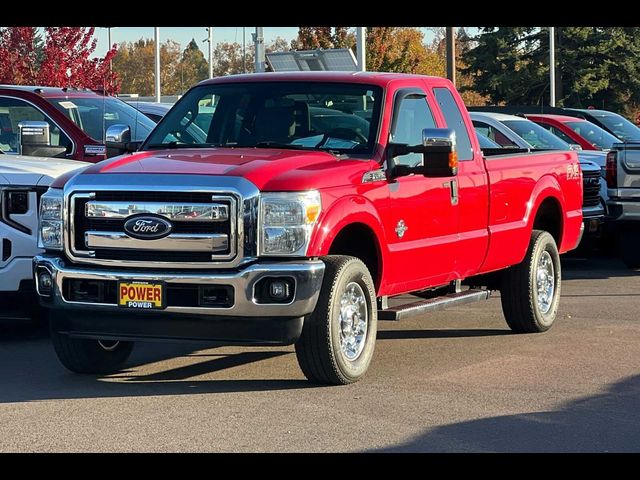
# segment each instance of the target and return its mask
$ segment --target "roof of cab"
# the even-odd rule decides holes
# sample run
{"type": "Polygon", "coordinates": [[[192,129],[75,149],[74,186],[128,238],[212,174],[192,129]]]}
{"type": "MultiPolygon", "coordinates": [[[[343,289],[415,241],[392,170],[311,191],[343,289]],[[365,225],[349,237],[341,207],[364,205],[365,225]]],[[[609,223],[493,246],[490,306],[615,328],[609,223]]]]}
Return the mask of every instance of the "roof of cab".
{"type": "Polygon", "coordinates": [[[426,79],[442,81],[447,79],[439,77],[389,72],[356,72],[316,71],[305,71],[301,72],[277,72],[231,75],[204,80],[199,85],[215,84],[222,83],[237,83],[245,81],[256,82],[285,81],[321,81],[351,83],[369,83],[383,86],[394,80],[411,79],[426,79]]]}
{"type": "Polygon", "coordinates": [[[526,114],[527,118],[531,117],[536,118],[546,118],[557,121],[563,123],[569,122],[582,121],[586,122],[588,120],[578,117],[574,117],[565,115],[549,114],[526,114]]]}
{"type": "Polygon", "coordinates": [[[77,89],[73,87],[54,87],[44,86],[22,85],[16,85],[0,84],[0,90],[5,90],[20,91],[38,95],[46,98],[61,97],[74,97],[101,96],[100,93],[87,89],[77,89]]]}

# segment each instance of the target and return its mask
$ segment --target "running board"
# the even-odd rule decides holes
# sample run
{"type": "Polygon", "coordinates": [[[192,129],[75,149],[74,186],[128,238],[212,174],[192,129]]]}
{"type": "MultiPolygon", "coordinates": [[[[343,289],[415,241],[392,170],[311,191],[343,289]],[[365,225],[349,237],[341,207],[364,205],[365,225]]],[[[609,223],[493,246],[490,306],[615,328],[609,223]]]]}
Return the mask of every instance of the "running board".
{"type": "Polygon", "coordinates": [[[422,300],[382,310],[378,310],[378,319],[382,320],[397,321],[419,315],[427,312],[445,309],[449,307],[456,306],[488,299],[490,296],[490,290],[470,289],[462,292],[453,293],[430,299],[422,300]]]}

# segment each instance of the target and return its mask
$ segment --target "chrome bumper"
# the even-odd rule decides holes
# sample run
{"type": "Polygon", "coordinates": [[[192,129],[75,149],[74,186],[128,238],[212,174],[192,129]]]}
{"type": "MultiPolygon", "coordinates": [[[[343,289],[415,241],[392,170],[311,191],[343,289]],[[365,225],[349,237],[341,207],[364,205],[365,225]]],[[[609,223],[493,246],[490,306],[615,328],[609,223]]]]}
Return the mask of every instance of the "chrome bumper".
{"type": "Polygon", "coordinates": [[[34,258],[34,272],[44,269],[52,274],[54,287],[51,295],[43,295],[38,284],[38,274],[35,275],[37,289],[41,304],[46,307],[57,309],[93,311],[98,312],[123,312],[122,308],[112,304],[69,301],[63,297],[62,288],[64,279],[103,280],[130,280],[161,281],[168,285],[192,284],[205,285],[231,285],[234,290],[234,305],[228,308],[167,306],[164,310],[154,310],[156,314],[169,313],[204,316],[247,317],[301,317],[310,313],[315,309],[321,287],[325,266],[321,260],[307,260],[264,263],[256,263],[242,270],[229,272],[176,272],[168,273],[134,270],[90,269],[67,264],[65,260],[55,256],[39,255],[34,258]],[[257,304],[254,299],[254,286],[261,278],[275,276],[284,276],[293,277],[295,284],[295,294],[292,302],[288,304],[257,304]]]}

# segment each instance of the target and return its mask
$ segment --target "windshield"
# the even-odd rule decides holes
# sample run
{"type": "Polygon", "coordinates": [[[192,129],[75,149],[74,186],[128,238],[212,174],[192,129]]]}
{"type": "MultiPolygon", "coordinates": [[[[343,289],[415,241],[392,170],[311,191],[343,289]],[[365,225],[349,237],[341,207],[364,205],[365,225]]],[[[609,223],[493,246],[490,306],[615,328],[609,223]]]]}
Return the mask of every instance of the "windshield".
{"type": "Polygon", "coordinates": [[[640,141],[640,129],[627,119],[619,115],[611,113],[607,115],[593,115],[603,124],[619,139],[626,142],[636,142],[640,141]]]}
{"type": "Polygon", "coordinates": [[[372,85],[308,82],[255,82],[257,83],[213,84],[198,86],[189,91],[165,116],[142,148],[158,148],[182,146],[193,148],[210,146],[231,147],[254,147],[329,150],[344,153],[372,153],[375,145],[382,94],[382,88],[372,85]]]}
{"type": "Polygon", "coordinates": [[[95,96],[97,97],[53,98],[46,99],[70,119],[91,138],[99,142],[104,142],[106,129],[115,124],[123,124],[131,127],[131,141],[143,141],[154,127],[155,123],[143,114],[124,102],[112,97],[95,96]]]}
{"type": "Polygon", "coordinates": [[[481,149],[492,148],[503,148],[499,144],[489,138],[482,133],[479,132],[478,128],[475,129],[480,146],[481,149]]]}
{"type": "Polygon", "coordinates": [[[562,140],[534,122],[527,120],[505,120],[501,122],[522,138],[534,148],[540,149],[570,150],[570,145],[562,140]]]}
{"type": "Polygon", "coordinates": [[[575,132],[591,144],[602,150],[607,150],[611,149],[613,143],[618,143],[619,141],[616,137],[603,129],[592,123],[587,121],[573,121],[564,123],[575,132]]]}

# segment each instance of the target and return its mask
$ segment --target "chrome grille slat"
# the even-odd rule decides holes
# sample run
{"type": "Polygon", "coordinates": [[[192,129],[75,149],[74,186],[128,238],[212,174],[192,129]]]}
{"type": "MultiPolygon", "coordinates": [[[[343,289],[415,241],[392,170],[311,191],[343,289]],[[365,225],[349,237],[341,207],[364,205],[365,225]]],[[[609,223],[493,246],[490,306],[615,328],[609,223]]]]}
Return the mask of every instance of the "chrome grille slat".
{"type": "Polygon", "coordinates": [[[213,253],[227,251],[229,247],[229,242],[227,234],[171,234],[161,239],[149,240],[143,240],[132,238],[122,232],[88,231],[85,234],[85,243],[86,247],[93,250],[97,249],[124,250],[155,251],[198,252],[211,252],[213,253]]]}
{"type": "Polygon", "coordinates": [[[208,223],[217,222],[225,222],[229,220],[229,206],[221,203],[188,203],[178,202],[174,203],[160,202],[120,201],[88,201],[85,205],[85,217],[95,219],[124,219],[135,214],[149,213],[163,216],[171,221],[208,223]]]}

